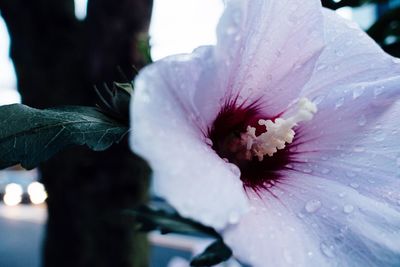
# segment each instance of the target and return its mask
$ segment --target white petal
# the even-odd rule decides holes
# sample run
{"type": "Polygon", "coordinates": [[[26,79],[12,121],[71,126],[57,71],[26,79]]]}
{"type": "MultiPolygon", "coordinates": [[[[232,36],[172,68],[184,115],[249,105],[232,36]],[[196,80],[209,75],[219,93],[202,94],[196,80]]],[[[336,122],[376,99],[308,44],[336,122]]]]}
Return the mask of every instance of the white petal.
{"type": "Polygon", "coordinates": [[[228,2],[226,11],[225,11],[218,27],[218,44],[216,50],[216,57],[219,63],[220,79],[225,79],[227,86],[223,89],[228,91],[233,96],[240,95],[238,100],[248,100],[253,101],[262,98],[263,104],[268,107],[268,113],[275,114],[282,112],[292,100],[296,98],[304,84],[308,81],[323,45],[323,33],[322,12],[320,1],[312,0],[300,2],[296,0],[269,1],[265,0],[243,1],[233,0],[228,2]]]}
{"type": "Polygon", "coordinates": [[[296,150],[296,161],[307,163],[294,164],[294,169],[311,171],[329,179],[333,179],[347,186],[355,188],[362,194],[377,199],[382,199],[393,204],[400,200],[400,192],[394,188],[399,188],[400,182],[400,135],[399,127],[400,105],[400,65],[396,59],[386,54],[364,33],[360,29],[329,11],[325,11],[325,21],[328,44],[321,56],[313,76],[304,89],[303,94],[317,102],[318,110],[312,121],[304,124],[297,129],[298,135],[296,150]]]}
{"type": "Polygon", "coordinates": [[[279,183],[268,192],[261,193],[263,200],[251,199],[255,209],[240,222],[236,227],[232,227],[225,235],[227,243],[232,246],[236,254],[255,267],[286,266],[397,266],[400,261],[400,213],[387,204],[373,200],[362,195],[353,189],[328,180],[315,177],[305,174],[297,174],[292,172],[283,182],[279,183]]]}
{"type": "Polygon", "coordinates": [[[224,236],[224,241],[233,249],[233,255],[241,261],[250,264],[254,267],[277,267],[296,266],[300,267],[305,266],[326,266],[327,260],[318,253],[317,253],[319,246],[318,240],[314,240],[307,228],[297,217],[296,210],[286,206],[280,199],[265,191],[260,200],[260,196],[249,191],[251,198],[251,205],[250,212],[243,216],[239,223],[225,231],[224,236]]]}
{"type": "Polygon", "coordinates": [[[292,148],[294,159],[293,169],[300,171],[312,172],[332,180],[338,181],[344,185],[357,188],[362,193],[371,197],[384,198],[393,203],[400,201],[400,193],[398,189],[400,185],[400,133],[399,129],[400,103],[399,77],[365,84],[365,92],[354,100],[351,89],[358,85],[351,84],[346,87],[350,91],[344,91],[343,87],[333,88],[319,105],[319,110],[311,122],[305,123],[297,129],[298,133],[292,148]],[[374,90],[377,86],[385,88],[379,96],[374,97],[374,90]]]}
{"type": "Polygon", "coordinates": [[[203,53],[210,53],[207,47],[189,55],[171,57],[153,64],[140,73],[135,82],[135,89],[131,109],[132,124],[131,145],[133,150],[148,161],[153,170],[154,188],[156,194],[167,199],[183,216],[193,218],[203,223],[220,229],[233,218],[238,218],[247,208],[247,199],[243,191],[238,168],[225,162],[213,151],[205,137],[207,127],[197,109],[198,102],[194,102],[193,97],[196,91],[200,88],[203,81],[201,77],[203,70],[210,69],[203,53]]]}
{"type": "MultiPolygon", "coordinates": [[[[353,22],[351,22],[341,17],[331,10],[324,9],[325,40],[326,44],[324,50],[319,58],[313,74],[310,80],[306,85],[302,92],[302,96],[312,96],[322,98],[334,88],[341,87],[344,89],[351,84],[358,84],[360,88],[368,82],[373,82],[391,77],[399,76],[400,72],[400,63],[399,59],[394,58],[385,53],[370,37],[353,22]]],[[[363,89],[359,88],[354,93],[355,98],[363,93],[363,89]]],[[[347,90],[355,90],[351,88],[347,90]]]]}

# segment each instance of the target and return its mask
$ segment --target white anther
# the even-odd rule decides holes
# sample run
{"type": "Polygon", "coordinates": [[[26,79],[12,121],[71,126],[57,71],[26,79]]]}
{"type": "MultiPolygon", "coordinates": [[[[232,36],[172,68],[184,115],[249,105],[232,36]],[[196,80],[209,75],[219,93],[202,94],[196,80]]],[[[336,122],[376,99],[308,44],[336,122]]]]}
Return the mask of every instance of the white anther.
{"type": "Polygon", "coordinates": [[[299,122],[311,120],[317,111],[317,106],[306,98],[301,98],[298,102],[298,108],[297,113],[287,119],[277,118],[274,122],[270,120],[259,120],[257,124],[265,126],[266,130],[267,131],[256,137],[256,128],[248,125],[246,133],[241,134],[241,142],[246,148],[245,158],[249,160],[253,157],[257,157],[259,161],[262,161],[265,155],[271,156],[279,150],[284,149],[287,143],[289,144],[293,142],[295,134],[293,129],[299,122]]]}

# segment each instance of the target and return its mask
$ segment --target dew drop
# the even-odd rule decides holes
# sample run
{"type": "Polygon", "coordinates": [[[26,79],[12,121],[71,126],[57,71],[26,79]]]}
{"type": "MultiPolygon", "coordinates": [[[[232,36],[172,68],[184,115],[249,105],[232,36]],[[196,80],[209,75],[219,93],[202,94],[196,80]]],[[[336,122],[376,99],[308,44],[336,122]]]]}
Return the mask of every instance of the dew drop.
{"type": "Polygon", "coordinates": [[[328,66],[321,64],[317,66],[316,69],[318,71],[320,71],[326,68],[328,66]]]}
{"type": "Polygon", "coordinates": [[[237,224],[239,221],[240,216],[239,215],[237,212],[234,211],[229,214],[229,218],[228,219],[230,224],[237,224]]]}
{"type": "Polygon", "coordinates": [[[294,166],[292,164],[288,164],[284,166],[289,169],[293,169],[294,166]]]}
{"type": "Polygon", "coordinates": [[[321,170],[322,174],[328,174],[330,171],[330,169],[326,168],[324,168],[321,170]]]}
{"type": "Polygon", "coordinates": [[[317,211],[317,210],[321,208],[322,205],[320,201],[318,200],[311,200],[307,202],[305,206],[305,210],[309,213],[313,213],[317,211]]]}
{"type": "Polygon", "coordinates": [[[365,150],[366,149],[362,146],[355,146],[354,148],[354,152],[364,152],[365,150]]]}
{"type": "MultiPolygon", "coordinates": [[[[301,219],[303,219],[305,217],[304,213],[300,212],[296,214],[298,215],[297,216],[301,219]]],[[[400,201],[398,202],[400,203],[400,201]]],[[[400,205],[400,204],[399,204],[399,205],[400,205]]]]}
{"type": "Polygon", "coordinates": [[[323,254],[328,257],[331,258],[335,257],[334,251],[335,249],[333,245],[329,244],[326,242],[321,242],[320,247],[323,254]]]}
{"type": "Polygon", "coordinates": [[[384,89],[384,86],[380,86],[374,89],[374,95],[375,97],[378,96],[383,93],[384,89]]]}
{"type": "Polygon", "coordinates": [[[271,188],[272,186],[273,185],[269,182],[264,182],[263,185],[265,188],[271,188]]]}
{"type": "Polygon", "coordinates": [[[302,172],[307,173],[312,173],[313,172],[312,169],[307,168],[302,170],[304,171],[302,172]]]}
{"type": "Polygon", "coordinates": [[[365,90],[365,86],[361,86],[356,88],[353,90],[353,99],[357,99],[359,97],[363,94],[365,90]]]}
{"type": "Polygon", "coordinates": [[[381,130],[379,130],[375,132],[374,136],[374,140],[380,142],[385,140],[386,134],[381,130]]]}
{"type": "Polygon", "coordinates": [[[335,105],[335,109],[337,109],[343,105],[344,103],[344,97],[343,97],[339,99],[338,100],[335,105]]]}
{"type": "Polygon", "coordinates": [[[354,206],[350,205],[345,205],[343,208],[344,213],[349,214],[353,212],[354,210],[354,206]]]}
{"type": "Polygon", "coordinates": [[[400,59],[398,58],[392,58],[392,62],[396,64],[400,64],[400,59]]]}
{"type": "Polygon", "coordinates": [[[365,115],[361,115],[358,120],[358,125],[361,126],[365,126],[367,122],[365,115]]]}
{"type": "Polygon", "coordinates": [[[353,43],[353,41],[351,40],[348,41],[344,44],[347,46],[351,46],[353,43]]]}
{"type": "Polygon", "coordinates": [[[359,184],[355,183],[350,183],[350,185],[351,187],[356,189],[359,188],[359,184]]]}
{"type": "Polygon", "coordinates": [[[226,34],[231,35],[235,33],[236,32],[236,28],[232,26],[230,28],[229,26],[226,30],[226,34]]]}
{"type": "Polygon", "coordinates": [[[340,57],[344,56],[344,54],[342,50],[336,50],[335,53],[338,57],[340,57]]]}
{"type": "Polygon", "coordinates": [[[234,164],[231,164],[230,162],[229,167],[231,171],[232,171],[234,175],[239,176],[240,176],[241,172],[239,168],[239,167],[234,164]]]}
{"type": "Polygon", "coordinates": [[[211,139],[209,138],[205,138],[205,143],[210,146],[213,146],[213,143],[211,139]]]}
{"type": "Polygon", "coordinates": [[[323,95],[318,95],[320,96],[315,96],[317,97],[313,98],[312,102],[316,105],[319,105],[325,98],[325,96],[323,95]]]}

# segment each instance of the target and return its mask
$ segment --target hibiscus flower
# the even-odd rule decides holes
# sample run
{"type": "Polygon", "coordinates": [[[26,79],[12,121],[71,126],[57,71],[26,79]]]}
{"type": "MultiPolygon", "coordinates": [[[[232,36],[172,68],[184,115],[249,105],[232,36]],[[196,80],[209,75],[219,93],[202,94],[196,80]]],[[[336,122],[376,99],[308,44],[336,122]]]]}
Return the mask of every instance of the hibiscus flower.
{"type": "Polygon", "coordinates": [[[400,260],[400,119],[400,61],[388,55],[357,26],[322,8],[319,0],[287,0],[283,1],[263,0],[232,0],[226,2],[226,8],[217,28],[218,40],[217,45],[197,48],[192,54],[172,56],[157,62],[143,70],[136,80],[131,109],[132,125],[131,148],[148,161],[153,169],[154,192],[170,202],[181,214],[216,228],[233,251],[235,257],[254,266],[400,266],[400,260]]]}

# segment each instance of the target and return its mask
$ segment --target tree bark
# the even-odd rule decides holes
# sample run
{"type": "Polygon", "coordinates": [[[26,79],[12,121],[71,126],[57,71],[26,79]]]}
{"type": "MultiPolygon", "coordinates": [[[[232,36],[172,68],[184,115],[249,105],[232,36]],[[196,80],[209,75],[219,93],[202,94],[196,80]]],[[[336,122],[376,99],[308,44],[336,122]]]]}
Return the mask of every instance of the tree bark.
{"type": "MultiPolygon", "coordinates": [[[[37,0],[33,1],[15,0],[0,0],[0,12],[5,20],[11,36],[11,56],[14,62],[18,80],[18,87],[24,103],[31,106],[41,108],[62,105],[94,105],[96,100],[94,85],[108,84],[121,78],[118,66],[130,81],[135,73],[133,66],[138,70],[145,64],[146,59],[138,50],[137,43],[140,38],[146,38],[152,5],[152,0],[124,0],[116,2],[109,0],[89,1],[87,18],[83,21],[77,20],[74,15],[74,5],[72,0],[37,0]]],[[[148,266],[147,244],[144,236],[133,231],[133,226],[122,217],[121,210],[132,208],[146,201],[148,184],[149,169],[143,160],[130,153],[126,140],[105,152],[95,153],[84,147],[67,149],[42,166],[42,178],[49,195],[47,202],[49,215],[44,243],[44,266],[128,266],[148,266]]]]}

